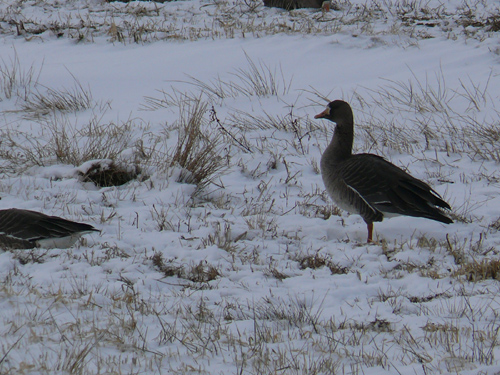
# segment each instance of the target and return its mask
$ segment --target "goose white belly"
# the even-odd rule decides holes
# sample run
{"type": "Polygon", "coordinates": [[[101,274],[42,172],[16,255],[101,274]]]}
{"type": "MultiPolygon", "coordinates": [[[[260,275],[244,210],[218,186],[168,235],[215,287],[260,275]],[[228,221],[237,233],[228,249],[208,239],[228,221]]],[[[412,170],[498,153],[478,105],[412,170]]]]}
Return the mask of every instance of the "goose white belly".
{"type": "Polygon", "coordinates": [[[81,235],[81,233],[76,234],[63,237],[51,238],[41,239],[36,241],[37,246],[43,248],[48,249],[59,248],[63,249],[64,248],[68,248],[74,245],[81,235]]]}

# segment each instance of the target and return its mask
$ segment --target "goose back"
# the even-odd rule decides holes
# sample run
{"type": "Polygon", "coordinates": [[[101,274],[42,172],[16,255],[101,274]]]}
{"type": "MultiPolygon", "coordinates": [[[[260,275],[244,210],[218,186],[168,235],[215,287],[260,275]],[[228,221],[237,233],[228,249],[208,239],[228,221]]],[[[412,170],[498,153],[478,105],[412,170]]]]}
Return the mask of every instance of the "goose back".
{"type": "Polygon", "coordinates": [[[48,248],[57,247],[68,247],[75,243],[82,234],[99,230],[88,224],[75,222],[54,216],[49,216],[39,212],[12,208],[13,209],[0,210],[0,246],[7,248],[19,248],[26,249],[40,246],[48,248]]]}

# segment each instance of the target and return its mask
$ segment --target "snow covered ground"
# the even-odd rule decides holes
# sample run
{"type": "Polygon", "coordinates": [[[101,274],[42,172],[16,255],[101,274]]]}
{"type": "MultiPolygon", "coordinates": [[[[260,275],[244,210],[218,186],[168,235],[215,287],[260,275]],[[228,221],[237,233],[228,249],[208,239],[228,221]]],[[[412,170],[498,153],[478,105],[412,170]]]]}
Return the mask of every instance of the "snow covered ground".
{"type": "Polygon", "coordinates": [[[331,11],[270,9],[251,1],[183,1],[167,3],[108,3],[98,0],[64,1],[10,1],[0,4],[0,208],[27,208],[95,225],[102,233],[88,235],[74,248],[0,251],[0,374],[500,374],[499,322],[500,234],[500,119],[499,10],[497,2],[335,2],[331,11]],[[400,217],[374,224],[377,243],[366,245],[366,226],[361,218],[338,210],[326,196],[318,167],[319,159],[332,134],[334,124],[312,118],[334,99],[350,101],[355,114],[355,151],[377,153],[429,183],[452,207],[453,224],[447,225],[423,219],[400,217]],[[99,187],[82,176],[97,165],[110,165],[138,175],[124,185],[99,187]]]}

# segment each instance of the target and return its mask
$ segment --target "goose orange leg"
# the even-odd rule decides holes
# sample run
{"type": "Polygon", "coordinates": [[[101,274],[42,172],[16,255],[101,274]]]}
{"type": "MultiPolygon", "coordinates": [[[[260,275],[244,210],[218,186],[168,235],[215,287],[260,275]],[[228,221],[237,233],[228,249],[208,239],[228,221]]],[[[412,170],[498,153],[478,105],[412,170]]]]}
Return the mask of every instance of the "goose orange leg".
{"type": "Polygon", "coordinates": [[[373,223],[368,223],[367,225],[368,233],[368,237],[367,241],[368,243],[372,243],[373,241],[372,237],[373,235],[373,223]]]}

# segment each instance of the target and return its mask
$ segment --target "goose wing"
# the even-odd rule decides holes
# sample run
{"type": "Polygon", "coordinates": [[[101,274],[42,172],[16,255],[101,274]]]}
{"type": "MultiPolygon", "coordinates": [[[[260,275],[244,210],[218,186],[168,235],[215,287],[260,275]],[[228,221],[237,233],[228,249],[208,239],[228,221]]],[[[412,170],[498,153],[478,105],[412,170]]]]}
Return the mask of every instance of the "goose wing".
{"type": "Polygon", "coordinates": [[[383,213],[390,214],[403,215],[428,218],[446,223],[452,223],[451,219],[444,215],[439,208],[451,209],[450,207],[428,184],[413,177],[398,167],[390,163],[381,157],[371,154],[357,154],[343,162],[339,169],[339,176],[350,188],[358,192],[371,207],[383,213]]]}
{"type": "Polygon", "coordinates": [[[0,234],[16,239],[28,241],[35,243],[35,241],[51,238],[59,238],[94,231],[98,231],[92,225],[70,221],[59,217],[46,215],[42,213],[28,210],[16,209],[8,209],[4,210],[0,210],[0,234]]]}

